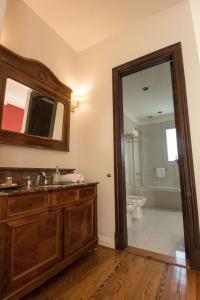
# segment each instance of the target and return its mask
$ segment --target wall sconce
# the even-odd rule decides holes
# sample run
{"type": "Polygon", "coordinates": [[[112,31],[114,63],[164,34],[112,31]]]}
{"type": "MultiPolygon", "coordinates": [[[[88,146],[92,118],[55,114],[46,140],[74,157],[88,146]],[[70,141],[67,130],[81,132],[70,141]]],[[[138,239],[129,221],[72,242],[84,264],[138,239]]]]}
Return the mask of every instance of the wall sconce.
{"type": "Polygon", "coordinates": [[[81,96],[77,95],[74,95],[73,99],[72,97],[71,106],[71,112],[73,112],[74,113],[78,107],[80,103],[81,99],[81,96]]]}

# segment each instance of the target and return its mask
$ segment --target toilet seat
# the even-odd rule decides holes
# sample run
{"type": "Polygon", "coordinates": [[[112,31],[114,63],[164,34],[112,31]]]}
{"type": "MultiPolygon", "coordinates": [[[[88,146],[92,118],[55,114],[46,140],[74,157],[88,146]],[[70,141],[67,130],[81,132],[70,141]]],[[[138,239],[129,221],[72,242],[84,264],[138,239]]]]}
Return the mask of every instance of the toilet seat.
{"type": "Polygon", "coordinates": [[[129,228],[132,224],[132,219],[136,218],[137,219],[138,219],[143,217],[142,209],[142,205],[143,207],[147,199],[145,197],[134,195],[127,195],[126,198],[127,216],[127,224],[129,228]]]}

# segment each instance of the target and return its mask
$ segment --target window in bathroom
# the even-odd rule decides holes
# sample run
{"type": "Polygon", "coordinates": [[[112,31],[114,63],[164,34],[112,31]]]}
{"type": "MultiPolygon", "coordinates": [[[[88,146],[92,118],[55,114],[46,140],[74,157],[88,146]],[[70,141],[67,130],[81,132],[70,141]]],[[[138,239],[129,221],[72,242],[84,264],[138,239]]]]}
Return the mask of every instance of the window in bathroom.
{"type": "Polygon", "coordinates": [[[166,138],[167,156],[167,161],[171,163],[177,161],[178,157],[177,142],[176,129],[174,128],[169,128],[167,129],[166,130],[166,138]]]}

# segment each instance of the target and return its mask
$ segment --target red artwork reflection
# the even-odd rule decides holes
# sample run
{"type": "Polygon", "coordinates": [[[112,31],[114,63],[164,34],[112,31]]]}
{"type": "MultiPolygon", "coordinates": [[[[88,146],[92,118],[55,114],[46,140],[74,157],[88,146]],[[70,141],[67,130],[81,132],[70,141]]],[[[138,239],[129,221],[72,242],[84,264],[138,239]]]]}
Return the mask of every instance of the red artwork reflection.
{"type": "Polygon", "coordinates": [[[4,105],[3,113],[2,124],[1,128],[7,130],[17,132],[21,132],[23,121],[24,111],[25,110],[21,108],[8,103],[9,104],[4,105]]]}

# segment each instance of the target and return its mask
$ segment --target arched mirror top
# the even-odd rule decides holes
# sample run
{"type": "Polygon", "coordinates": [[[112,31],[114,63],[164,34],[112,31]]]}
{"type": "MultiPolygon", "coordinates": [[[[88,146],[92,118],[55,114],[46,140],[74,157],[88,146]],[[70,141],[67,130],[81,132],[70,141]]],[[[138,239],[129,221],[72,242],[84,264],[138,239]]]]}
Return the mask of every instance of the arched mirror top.
{"type": "Polygon", "coordinates": [[[70,102],[72,90],[60,81],[56,76],[47,66],[40,62],[32,59],[25,58],[0,45],[0,135],[0,142],[4,143],[27,146],[46,148],[67,151],[69,150],[70,105],[70,102]]]}

